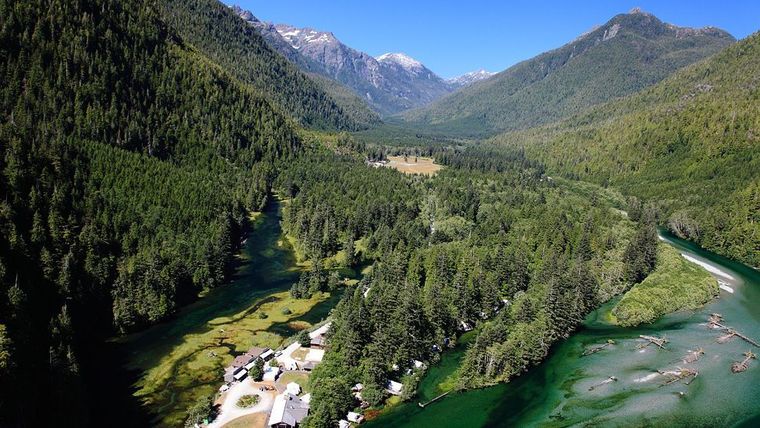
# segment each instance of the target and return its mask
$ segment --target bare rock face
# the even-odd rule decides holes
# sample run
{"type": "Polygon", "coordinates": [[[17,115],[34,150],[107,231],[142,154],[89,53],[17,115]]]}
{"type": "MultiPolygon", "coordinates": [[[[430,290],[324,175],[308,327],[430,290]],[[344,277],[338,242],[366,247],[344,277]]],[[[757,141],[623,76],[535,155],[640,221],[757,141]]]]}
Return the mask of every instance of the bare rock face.
{"type": "Polygon", "coordinates": [[[606,41],[616,36],[619,31],[621,27],[620,24],[615,23],[617,24],[613,24],[610,28],[606,30],[602,38],[603,41],[606,41]]]}
{"type": "Polygon", "coordinates": [[[376,58],[347,46],[338,40],[332,33],[319,31],[309,28],[298,28],[288,25],[280,24],[275,26],[281,37],[285,39],[294,50],[324,66],[328,76],[342,83],[361,95],[381,113],[390,114],[427,104],[447,94],[452,90],[446,82],[418,61],[406,55],[398,53],[389,53],[376,58]]]}
{"type": "Polygon", "coordinates": [[[353,88],[358,88],[361,83],[369,83],[370,87],[378,88],[382,87],[383,79],[378,62],[368,54],[353,49],[340,42],[332,33],[319,31],[308,28],[298,28],[283,24],[279,24],[275,27],[280,36],[294,49],[300,54],[315,61],[323,66],[328,76],[353,88]]]}
{"type": "Polygon", "coordinates": [[[270,46],[279,53],[302,69],[303,71],[317,73],[321,74],[323,71],[320,65],[299,54],[298,51],[292,48],[288,41],[281,37],[274,25],[261,21],[254,16],[250,11],[244,10],[237,6],[230,8],[239,16],[250,25],[254,27],[265,39],[270,46]]]}
{"type": "Polygon", "coordinates": [[[377,111],[383,114],[392,114],[405,110],[426,105],[451,92],[460,86],[453,85],[438,76],[418,61],[404,54],[398,53],[389,53],[376,58],[345,45],[333,33],[307,28],[299,28],[285,24],[274,25],[260,21],[250,12],[234,6],[233,10],[243,19],[258,30],[274,49],[304,70],[322,75],[341,83],[363,98],[377,111]]]}

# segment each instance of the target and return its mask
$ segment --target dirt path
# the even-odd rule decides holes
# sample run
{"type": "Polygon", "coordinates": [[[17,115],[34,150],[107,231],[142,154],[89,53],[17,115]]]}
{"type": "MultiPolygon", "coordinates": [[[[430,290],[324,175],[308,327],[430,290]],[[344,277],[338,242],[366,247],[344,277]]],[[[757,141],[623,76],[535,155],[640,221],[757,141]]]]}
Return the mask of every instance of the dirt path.
{"type": "Polygon", "coordinates": [[[218,417],[207,427],[212,428],[219,428],[227,423],[244,416],[256,413],[261,413],[268,414],[272,408],[276,391],[261,391],[260,387],[264,385],[272,386],[270,383],[255,383],[247,379],[244,381],[236,384],[229,389],[226,393],[218,417]],[[259,401],[255,406],[247,408],[241,408],[237,407],[237,402],[243,395],[255,395],[259,396],[259,401]]]}
{"type": "Polygon", "coordinates": [[[281,355],[277,357],[277,361],[283,366],[289,369],[293,364],[296,364],[301,361],[296,360],[292,358],[292,354],[296,351],[301,348],[300,344],[297,342],[290,345],[284,349],[281,355]]]}

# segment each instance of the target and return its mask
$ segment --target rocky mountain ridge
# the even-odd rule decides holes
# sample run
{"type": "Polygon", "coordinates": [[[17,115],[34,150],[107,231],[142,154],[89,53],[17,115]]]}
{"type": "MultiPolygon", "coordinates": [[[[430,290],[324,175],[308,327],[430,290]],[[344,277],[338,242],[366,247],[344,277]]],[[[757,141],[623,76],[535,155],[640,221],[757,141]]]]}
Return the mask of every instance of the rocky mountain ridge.
{"type": "Polygon", "coordinates": [[[448,94],[483,78],[485,74],[471,73],[456,79],[445,80],[429,69],[421,62],[403,53],[387,53],[376,57],[350,47],[341,42],[333,33],[309,28],[300,28],[286,24],[274,24],[261,21],[250,12],[234,5],[232,9],[244,20],[257,29],[274,49],[305,71],[318,74],[338,82],[348,88],[367,102],[373,109],[382,114],[389,115],[410,109],[424,106],[448,94]]]}

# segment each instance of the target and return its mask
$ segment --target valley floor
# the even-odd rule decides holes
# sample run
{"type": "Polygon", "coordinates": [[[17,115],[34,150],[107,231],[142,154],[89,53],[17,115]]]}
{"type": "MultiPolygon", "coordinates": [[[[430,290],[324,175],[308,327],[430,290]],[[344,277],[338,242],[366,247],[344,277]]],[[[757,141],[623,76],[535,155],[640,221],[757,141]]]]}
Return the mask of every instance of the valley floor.
{"type": "Polygon", "coordinates": [[[195,303],[185,308],[172,320],[121,340],[131,356],[128,369],[141,373],[136,395],[154,416],[156,424],[162,426],[178,426],[184,423],[187,409],[198,400],[215,394],[223,382],[222,377],[224,370],[236,356],[255,346],[277,349],[286,339],[324,319],[331,308],[337,303],[338,295],[320,293],[308,299],[293,299],[288,290],[298,278],[300,271],[287,240],[282,240],[279,222],[279,204],[270,209],[256,218],[253,230],[243,249],[241,265],[232,283],[212,291],[195,303]]]}

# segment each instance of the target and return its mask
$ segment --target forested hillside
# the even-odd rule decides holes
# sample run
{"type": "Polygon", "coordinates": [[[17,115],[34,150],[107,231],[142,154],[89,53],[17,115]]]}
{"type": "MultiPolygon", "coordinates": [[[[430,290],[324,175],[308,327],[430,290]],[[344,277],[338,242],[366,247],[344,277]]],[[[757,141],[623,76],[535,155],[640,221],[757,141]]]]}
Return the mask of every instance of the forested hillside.
{"type": "MultiPolygon", "coordinates": [[[[374,261],[372,269],[356,287],[348,290],[333,314],[329,351],[312,376],[313,400],[307,427],[332,427],[353,405],[350,388],[359,381],[365,386],[361,396],[373,406],[383,403],[386,380],[393,379],[404,383],[403,397],[413,397],[419,373],[406,374],[412,360],[437,361],[439,350],[454,344],[464,325],[484,326],[466,357],[456,384],[462,387],[475,387],[506,380],[544,359],[552,342],[567,336],[590,310],[644,278],[654,265],[638,255],[651,254],[657,243],[647,234],[633,233],[637,226],[617,209],[626,203],[610,191],[593,196],[595,189],[545,178],[541,165],[528,160],[519,152],[473,149],[435,153],[448,167],[434,178],[408,177],[391,170],[367,168],[346,156],[311,157],[309,163],[293,163],[278,179],[276,186],[291,198],[283,224],[317,263],[292,290],[294,297],[304,297],[332,286],[322,262],[341,250],[349,267],[360,259],[374,261]]],[[[638,228],[650,229],[655,213],[648,208],[638,228]]]]}
{"type": "Polygon", "coordinates": [[[690,239],[705,247],[754,266],[760,264],[760,36],[755,34],[705,61],[687,68],[662,83],[633,96],[601,106],[554,125],[521,132],[505,134],[493,139],[492,143],[523,147],[529,156],[544,160],[550,169],[574,177],[617,187],[630,194],[661,203],[669,215],[668,227],[678,236],[690,239]]]}
{"type": "Polygon", "coordinates": [[[0,93],[0,231],[0,426],[86,425],[90,392],[83,378],[105,375],[92,372],[86,361],[103,357],[90,354],[90,345],[117,331],[129,331],[168,317],[180,305],[224,281],[249,210],[262,207],[270,184],[272,161],[291,157],[301,146],[288,119],[261,96],[188,46],[159,19],[152,1],[0,0],[0,73],[3,83],[0,93]]]}
{"type": "Polygon", "coordinates": [[[182,38],[243,82],[248,83],[275,102],[280,109],[305,126],[321,129],[362,129],[379,122],[379,118],[362,101],[334,83],[326,80],[314,80],[302,72],[298,68],[272,49],[254,27],[250,26],[233,11],[217,0],[168,0],[157,3],[166,22],[170,24],[182,38]]]}
{"type": "MultiPolygon", "coordinates": [[[[120,415],[143,416],[156,401],[130,414],[101,382],[119,384],[122,365],[102,352],[108,337],[124,336],[173,317],[180,308],[229,280],[253,211],[262,210],[273,191],[282,197],[283,252],[292,250],[310,262],[288,297],[294,301],[345,285],[344,295],[332,313],[325,357],[310,376],[311,407],[305,427],[334,427],[353,406],[352,385],[364,383],[363,399],[376,408],[383,403],[388,379],[403,382],[402,398],[411,398],[425,369],[413,371],[415,359],[431,365],[468,330],[476,330],[458,372],[446,381],[453,388],[479,387],[511,379],[544,359],[553,343],[569,336],[592,309],[638,284],[617,311],[638,323],[674,308],[664,305],[647,313],[647,293],[673,278],[658,274],[646,283],[659,258],[662,269],[687,263],[672,253],[658,254],[656,226],[665,222],[678,235],[745,262],[760,266],[760,35],[753,36],[634,95],[607,102],[661,80],[674,71],[732,43],[732,38],[718,29],[678,29],[641,12],[623,15],[567,46],[520,65],[421,116],[408,116],[424,129],[389,126],[364,133],[358,142],[345,132],[329,135],[321,130],[361,130],[380,121],[360,99],[335,82],[305,74],[269,47],[253,28],[217,0],[0,0],[0,313],[0,427],[144,425],[120,415]],[[384,159],[390,150],[379,143],[395,143],[394,152],[431,155],[443,168],[433,176],[406,175],[368,160],[384,159]],[[520,128],[481,144],[445,136],[437,131],[473,135],[520,128]],[[363,270],[358,281],[339,281],[339,268],[363,270]],[[94,419],[94,402],[112,405],[96,409],[110,420],[94,419]],[[597,105],[568,119],[572,111],[597,105]]],[[[167,385],[197,361],[171,350],[154,356],[167,385]]],[[[292,277],[255,292],[244,317],[292,277]]],[[[226,302],[182,314],[213,320],[226,302]]],[[[194,335],[196,326],[171,326],[154,337],[194,335]]],[[[191,425],[210,412],[205,398],[187,419],[191,425]]],[[[410,58],[391,55],[388,61],[421,70],[410,58]]],[[[244,347],[221,340],[229,359],[244,347]]],[[[175,392],[165,389],[165,402],[182,410],[175,392]]],[[[222,374],[202,371],[205,388],[222,374]]],[[[218,358],[197,338],[203,358],[218,358]]],[[[714,291],[713,279],[700,271],[706,289],[714,291]]],[[[302,314],[283,307],[303,329],[302,314]]],[[[249,266],[263,263],[253,250],[249,266]]]]}
{"type": "Polygon", "coordinates": [[[424,108],[403,113],[404,120],[430,132],[473,137],[489,136],[501,131],[521,129],[552,122],[590,107],[637,91],[661,80],[680,68],[713,54],[735,41],[727,32],[714,28],[695,29],[678,27],[664,23],[651,14],[635,10],[630,13],[616,16],[605,24],[561,47],[515,65],[487,80],[455,93],[424,108]]]}

